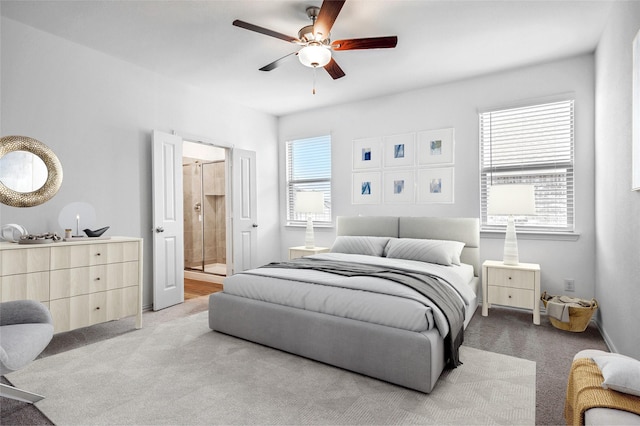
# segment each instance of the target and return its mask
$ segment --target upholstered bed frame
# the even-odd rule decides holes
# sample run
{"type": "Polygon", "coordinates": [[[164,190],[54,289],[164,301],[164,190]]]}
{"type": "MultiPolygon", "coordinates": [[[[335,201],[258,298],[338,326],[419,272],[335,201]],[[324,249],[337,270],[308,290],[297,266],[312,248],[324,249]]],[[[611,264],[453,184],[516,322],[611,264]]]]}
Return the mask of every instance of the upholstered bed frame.
{"type": "MultiPolygon", "coordinates": [[[[444,345],[443,340],[436,329],[423,332],[415,332],[249,299],[219,292],[211,295],[209,302],[209,325],[211,329],[379,379],[427,393],[432,390],[444,367],[444,345]]],[[[461,258],[462,262],[473,265],[477,282],[479,270],[479,223],[477,218],[384,217],[337,217],[337,235],[368,236],[454,240],[466,243],[461,258]]],[[[477,306],[477,298],[471,309],[477,306]]]]}

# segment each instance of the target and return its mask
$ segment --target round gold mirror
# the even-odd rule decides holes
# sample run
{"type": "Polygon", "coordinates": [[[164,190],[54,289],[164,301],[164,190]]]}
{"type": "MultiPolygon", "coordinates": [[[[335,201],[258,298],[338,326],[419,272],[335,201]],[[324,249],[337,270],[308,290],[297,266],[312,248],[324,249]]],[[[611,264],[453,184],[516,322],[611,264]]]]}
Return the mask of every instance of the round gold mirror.
{"type": "Polygon", "coordinates": [[[50,148],[38,140],[23,136],[8,136],[0,138],[0,202],[13,207],[28,207],[40,205],[53,197],[60,188],[63,176],[61,163],[50,148]]]}

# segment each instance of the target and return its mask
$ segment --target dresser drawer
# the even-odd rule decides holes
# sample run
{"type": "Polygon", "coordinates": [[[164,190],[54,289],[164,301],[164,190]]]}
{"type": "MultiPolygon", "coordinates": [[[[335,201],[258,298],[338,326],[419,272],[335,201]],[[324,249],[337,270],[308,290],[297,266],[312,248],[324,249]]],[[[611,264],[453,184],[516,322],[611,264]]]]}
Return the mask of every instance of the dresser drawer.
{"type": "Polygon", "coordinates": [[[50,309],[54,323],[54,333],[67,331],[100,323],[107,321],[107,292],[98,292],[95,293],[60,299],[50,301],[50,309]]]}
{"type": "Polygon", "coordinates": [[[139,242],[120,242],[118,243],[109,243],[107,246],[107,262],[110,263],[123,262],[138,261],[139,249],[139,242]]]}
{"type": "Polygon", "coordinates": [[[107,265],[96,265],[98,266],[83,267],[55,270],[51,271],[50,279],[51,297],[52,300],[61,298],[81,295],[106,290],[108,285],[107,274],[107,265]]]}
{"type": "Polygon", "coordinates": [[[122,263],[116,263],[107,265],[107,284],[106,289],[110,290],[120,288],[139,285],[139,262],[124,262],[122,263]]]}
{"type": "Polygon", "coordinates": [[[33,272],[35,273],[13,275],[0,277],[0,301],[4,302],[16,300],[29,299],[45,302],[49,300],[49,272],[33,272]]]}
{"type": "Polygon", "coordinates": [[[512,269],[494,268],[487,268],[488,274],[487,278],[489,286],[496,286],[527,289],[533,290],[535,285],[535,272],[533,271],[512,269]]]}
{"type": "Polygon", "coordinates": [[[28,249],[17,249],[0,251],[0,276],[4,276],[16,274],[21,274],[35,272],[48,271],[50,263],[49,256],[50,251],[49,248],[30,248],[28,249]]]}
{"type": "Polygon", "coordinates": [[[139,296],[138,287],[126,287],[123,288],[107,291],[107,320],[115,320],[124,317],[136,314],[138,303],[139,305],[138,296],[139,296]]]}
{"type": "Polygon", "coordinates": [[[489,303],[494,304],[529,309],[533,309],[534,307],[535,298],[534,291],[516,288],[497,286],[489,286],[488,295],[489,303]]]}
{"type": "Polygon", "coordinates": [[[51,248],[51,270],[73,268],[105,264],[107,263],[107,244],[82,244],[80,245],[73,245],[54,247],[51,248]]]}

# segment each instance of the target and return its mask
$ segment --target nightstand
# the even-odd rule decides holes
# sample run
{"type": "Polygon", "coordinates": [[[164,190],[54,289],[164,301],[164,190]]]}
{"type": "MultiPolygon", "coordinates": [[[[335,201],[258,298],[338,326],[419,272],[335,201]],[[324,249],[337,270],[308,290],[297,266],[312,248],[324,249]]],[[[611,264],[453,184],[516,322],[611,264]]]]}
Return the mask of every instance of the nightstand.
{"type": "Polygon", "coordinates": [[[307,248],[304,246],[300,246],[296,247],[289,247],[289,260],[305,256],[321,253],[326,253],[330,251],[330,248],[325,247],[321,247],[307,248]]]}
{"type": "Polygon", "coordinates": [[[482,315],[487,317],[490,306],[494,304],[533,310],[533,322],[536,326],[540,324],[540,264],[521,263],[517,265],[506,265],[502,262],[487,260],[482,264],[482,286],[483,294],[482,315]]]}

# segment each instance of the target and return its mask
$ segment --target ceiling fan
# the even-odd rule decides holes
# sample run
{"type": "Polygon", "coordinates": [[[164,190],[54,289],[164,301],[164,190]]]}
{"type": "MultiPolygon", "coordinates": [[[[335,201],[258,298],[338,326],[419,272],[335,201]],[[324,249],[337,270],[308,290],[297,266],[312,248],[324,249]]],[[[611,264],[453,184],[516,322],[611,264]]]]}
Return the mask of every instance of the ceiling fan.
{"type": "Polygon", "coordinates": [[[303,65],[314,68],[323,67],[334,80],[345,76],[344,72],[332,56],[332,51],[387,48],[394,48],[397,43],[397,36],[378,37],[337,40],[330,42],[330,31],[336,19],[346,0],[324,0],[320,8],[313,6],[306,8],[307,15],[313,23],[304,27],[299,30],[297,38],[239,20],[234,21],[232,25],[283,40],[303,47],[297,51],[289,54],[261,68],[260,71],[270,71],[281,65],[287,58],[296,54],[303,65]]]}

